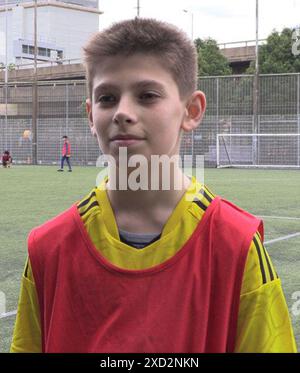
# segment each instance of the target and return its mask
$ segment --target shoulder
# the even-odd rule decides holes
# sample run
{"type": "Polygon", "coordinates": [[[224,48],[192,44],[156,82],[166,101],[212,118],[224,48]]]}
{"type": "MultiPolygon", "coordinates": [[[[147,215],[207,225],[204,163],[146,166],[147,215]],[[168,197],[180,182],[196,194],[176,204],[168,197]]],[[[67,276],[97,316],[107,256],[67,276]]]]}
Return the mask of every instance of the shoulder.
{"type": "Polygon", "coordinates": [[[35,280],[40,279],[45,268],[54,269],[50,264],[54,262],[55,263],[61,255],[65,255],[65,257],[69,257],[70,252],[78,239],[77,240],[78,225],[75,218],[77,211],[76,205],[73,205],[72,207],[41,225],[33,229],[28,236],[28,254],[35,280]]]}
{"type": "Polygon", "coordinates": [[[240,207],[229,201],[224,198],[220,197],[218,207],[221,213],[224,214],[222,217],[227,218],[239,217],[242,216],[245,220],[249,220],[250,221],[254,219],[258,220],[255,216],[240,207]]]}
{"type": "Polygon", "coordinates": [[[28,239],[28,244],[29,248],[34,246],[35,242],[43,240],[46,242],[52,242],[56,241],[58,236],[61,238],[65,235],[71,234],[72,229],[74,229],[74,214],[76,213],[77,209],[76,205],[72,205],[70,208],[64,211],[58,215],[39,226],[33,228],[29,234],[28,239]]]}
{"type": "Polygon", "coordinates": [[[72,233],[72,232],[76,227],[75,223],[79,216],[83,219],[93,208],[99,205],[97,201],[95,191],[95,187],[89,194],[66,210],[39,226],[34,228],[29,235],[29,242],[37,240],[41,238],[45,238],[58,237],[56,236],[52,236],[59,232],[59,237],[61,237],[72,233]]]}
{"type": "Polygon", "coordinates": [[[258,230],[263,240],[263,226],[262,221],[258,219],[253,215],[227,200],[213,193],[206,185],[202,185],[193,197],[189,210],[189,211],[199,222],[206,215],[205,213],[211,210],[209,214],[211,221],[215,221],[220,231],[226,233],[228,230],[240,232],[249,230],[252,234],[251,239],[256,231],[258,230]]]}
{"type": "Polygon", "coordinates": [[[243,279],[242,294],[248,293],[254,291],[258,289],[262,286],[268,283],[278,279],[278,275],[273,264],[271,259],[263,243],[259,232],[256,232],[254,235],[250,245],[243,279]]]}
{"type": "Polygon", "coordinates": [[[253,231],[253,235],[257,229],[260,233],[261,237],[263,236],[262,222],[258,218],[229,201],[211,192],[207,186],[203,185],[195,195],[191,205],[190,211],[196,216],[201,219],[205,212],[209,210],[209,209],[213,210],[212,214],[212,218],[218,222],[221,226],[223,231],[229,228],[240,230],[248,226],[251,229],[256,226],[258,228],[253,231]]]}
{"type": "Polygon", "coordinates": [[[249,244],[255,233],[258,231],[263,241],[264,233],[263,224],[262,220],[258,218],[227,200],[222,198],[220,198],[218,202],[214,211],[215,219],[218,224],[219,229],[225,233],[231,232],[231,234],[237,233],[239,232],[244,234],[249,240],[249,244]]]}

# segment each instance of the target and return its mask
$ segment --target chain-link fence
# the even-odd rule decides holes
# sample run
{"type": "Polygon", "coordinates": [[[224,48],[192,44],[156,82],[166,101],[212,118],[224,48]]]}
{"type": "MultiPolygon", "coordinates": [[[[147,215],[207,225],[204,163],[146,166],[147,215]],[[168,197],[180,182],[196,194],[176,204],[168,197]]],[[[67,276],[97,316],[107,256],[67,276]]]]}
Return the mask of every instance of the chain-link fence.
{"type": "MultiPolygon", "coordinates": [[[[253,114],[253,81],[254,77],[249,75],[199,78],[199,87],[206,95],[208,104],[206,114],[202,123],[194,133],[194,150],[196,154],[204,154],[206,165],[216,166],[216,144],[217,134],[248,134],[252,133],[287,134],[291,133],[296,134],[300,134],[300,74],[272,74],[268,75],[261,75],[259,82],[259,95],[258,126],[256,129],[253,114]]],[[[300,142],[299,135],[296,141],[300,142]]]]}
{"type": "MultiPolygon", "coordinates": [[[[86,90],[84,81],[65,81],[61,82],[43,82],[38,83],[37,153],[37,164],[57,164],[61,158],[62,138],[63,134],[69,136],[72,148],[72,163],[79,165],[94,165],[99,154],[99,149],[96,141],[91,134],[85,112],[85,96],[86,90]]],[[[33,160],[32,96],[33,90],[32,84],[28,84],[16,83],[18,84],[8,86],[7,99],[8,104],[4,104],[5,98],[5,87],[1,87],[0,92],[1,107],[0,126],[0,149],[9,149],[16,164],[31,164],[33,160]],[[7,116],[4,115],[5,107],[7,107],[7,116]]]]}
{"type": "MultiPolygon", "coordinates": [[[[193,134],[185,135],[182,141],[181,154],[204,155],[206,166],[216,166],[216,142],[217,134],[274,133],[300,133],[300,74],[280,74],[278,75],[260,75],[260,86],[258,128],[254,128],[253,107],[253,76],[246,75],[219,77],[204,77],[199,79],[199,88],[206,94],[208,107],[203,121],[193,134]]],[[[95,165],[99,150],[96,140],[91,136],[85,111],[86,90],[84,81],[68,81],[38,82],[37,155],[37,164],[59,164],[63,135],[68,135],[72,146],[72,163],[76,165],[95,165]]],[[[9,150],[16,164],[31,164],[33,160],[32,143],[32,104],[33,90],[32,83],[9,83],[8,86],[0,85],[0,151],[9,150]]]]}

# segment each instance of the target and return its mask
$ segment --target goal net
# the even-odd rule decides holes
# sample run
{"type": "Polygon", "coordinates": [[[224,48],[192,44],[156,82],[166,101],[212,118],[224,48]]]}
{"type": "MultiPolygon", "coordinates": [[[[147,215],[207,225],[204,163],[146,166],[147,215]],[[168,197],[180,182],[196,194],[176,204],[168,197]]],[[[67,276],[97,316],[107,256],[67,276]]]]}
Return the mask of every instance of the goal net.
{"type": "Polygon", "coordinates": [[[300,134],[225,134],[217,134],[216,150],[217,166],[218,168],[227,167],[234,167],[287,168],[300,168],[300,134]]]}

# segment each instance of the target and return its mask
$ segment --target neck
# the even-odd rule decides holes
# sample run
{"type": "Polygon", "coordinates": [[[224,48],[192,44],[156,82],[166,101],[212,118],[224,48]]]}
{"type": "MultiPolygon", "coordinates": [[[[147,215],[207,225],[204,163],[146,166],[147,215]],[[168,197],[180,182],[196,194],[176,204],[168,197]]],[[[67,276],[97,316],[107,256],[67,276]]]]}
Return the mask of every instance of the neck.
{"type": "Polygon", "coordinates": [[[182,171],[179,167],[174,167],[168,174],[162,169],[159,170],[159,176],[155,175],[151,176],[151,171],[142,176],[142,172],[138,173],[136,169],[128,170],[127,174],[124,176],[118,167],[113,176],[109,173],[109,181],[107,185],[107,192],[112,205],[118,206],[118,210],[123,209],[128,211],[138,210],[142,208],[144,211],[149,209],[150,210],[157,205],[174,208],[190,185],[190,180],[182,171]]]}
{"type": "MultiPolygon", "coordinates": [[[[164,190],[162,183],[159,183],[159,188],[156,190],[151,189],[145,190],[140,189],[134,190],[127,188],[128,190],[112,189],[108,181],[107,192],[116,220],[118,227],[126,231],[138,233],[160,233],[169,217],[170,217],[176,206],[190,185],[190,181],[179,168],[174,171],[169,190],[164,190]]],[[[119,185],[117,181],[115,185],[119,185]]],[[[128,176],[128,181],[130,180],[128,176]]]]}

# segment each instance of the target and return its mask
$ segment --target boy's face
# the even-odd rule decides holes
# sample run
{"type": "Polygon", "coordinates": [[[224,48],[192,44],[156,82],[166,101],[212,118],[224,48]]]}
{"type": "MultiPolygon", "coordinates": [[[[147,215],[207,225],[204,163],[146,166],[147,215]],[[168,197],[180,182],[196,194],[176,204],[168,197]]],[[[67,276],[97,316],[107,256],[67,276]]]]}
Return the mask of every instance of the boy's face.
{"type": "Polygon", "coordinates": [[[203,114],[205,107],[205,97],[202,92],[197,91],[198,95],[191,105],[191,99],[181,100],[178,88],[170,72],[163,68],[156,57],[137,54],[126,58],[119,56],[108,59],[96,69],[93,81],[93,93],[92,102],[88,99],[86,104],[91,130],[97,138],[102,152],[113,156],[117,159],[119,147],[127,147],[128,155],[141,154],[149,160],[151,155],[166,155],[171,156],[179,153],[180,139],[181,130],[190,131],[196,127],[203,114]],[[192,123],[189,113],[190,107],[192,107],[192,123]]]}

